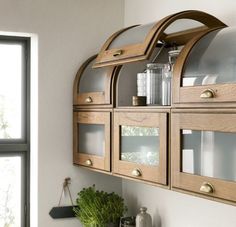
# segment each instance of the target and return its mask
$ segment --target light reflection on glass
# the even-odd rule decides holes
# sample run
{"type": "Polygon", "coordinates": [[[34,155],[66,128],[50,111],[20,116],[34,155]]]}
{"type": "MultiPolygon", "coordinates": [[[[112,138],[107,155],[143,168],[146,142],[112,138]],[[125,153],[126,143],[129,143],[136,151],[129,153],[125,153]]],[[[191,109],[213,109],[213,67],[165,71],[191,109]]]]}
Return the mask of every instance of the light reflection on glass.
{"type": "Polygon", "coordinates": [[[158,165],[159,163],[159,129],[157,128],[147,127],[125,126],[121,126],[121,160],[146,165],[158,165]]]}

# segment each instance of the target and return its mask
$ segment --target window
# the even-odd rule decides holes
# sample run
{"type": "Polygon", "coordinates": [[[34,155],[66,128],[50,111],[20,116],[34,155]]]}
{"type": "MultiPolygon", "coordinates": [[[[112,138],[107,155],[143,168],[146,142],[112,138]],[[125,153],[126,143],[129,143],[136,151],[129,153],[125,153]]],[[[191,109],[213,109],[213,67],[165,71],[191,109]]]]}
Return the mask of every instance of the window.
{"type": "Polygon", "coordinates": [[[0,227],[23,227],[28,226],[29,220],[28,213],[29,215],[29,169],[30,127],[29,105],[30,101],[29,92],[29,49],[30,43],[28,38],[0,36],[0,227]]]}

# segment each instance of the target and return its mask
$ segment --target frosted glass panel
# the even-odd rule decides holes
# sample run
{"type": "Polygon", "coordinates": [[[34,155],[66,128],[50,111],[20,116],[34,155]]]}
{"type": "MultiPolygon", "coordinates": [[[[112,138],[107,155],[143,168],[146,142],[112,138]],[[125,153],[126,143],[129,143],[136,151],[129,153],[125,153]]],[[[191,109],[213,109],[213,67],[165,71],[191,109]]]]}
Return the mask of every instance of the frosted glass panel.
{"type": "Polygon", "coordinates": [[[189,29],[191,29],[204,26],[203,24],[197,21],[190,19],[179,19],[175,21],[165,30],[166,35],[167,34],[169,34],[182,31],[189,29]]]}
{"type": "Polygon", "coordinates": [[[137,26],[133,28],[127,30],[122,33],[110,44],[109,49],[115,48],[119,48],[123,46],[128,45],[134,44],[143,43],[147,35],[155,24],[157,23],[155,21],[154,23],[144,24],[146,25],[137,26]]]}
{"type": "Polygon", "coordinates": [[[182,172],[198,175],[210,177],[217,178],[225,180],[236,181],[236,133],[232,133],[212,131],[185,130],[184,130],[182,130],[182,172]]]}
{"type": "Polygon", "coordinates": [[[158,165],[159,163],[159,129],[157,128],[144,127],[126,126],[121,126],[121,160],[140,164],[149,165],[158,165]]]}
{"type": "Polygon", "coordinates": [[[105,152],[105,127],[104,125],[96,124],[79,124],[78,128],[79,142],[79,152],[82,153],[93,155],[102,156],[104,156],[105,152]]]}
{"type": "Polygon", "coordinates": [[[96,92],[101,92],[105,91],[106,81],[107,70],[105,67],[93,69],[92,66],[94,64],[95,60],[94,60],[90,62],[84,71],[80,79],[79,86],[79,93],[96,92]]]}
{"type": "Polygon", "coordinates": [[[21,177],[22,179],[21,172],[21,157],[0,157],[0,180],[1,178],[0,185],[0,227],[20,227],[22,222],[21,218],[22,212],[22,192],[21,177]]]}
{"type": "Polygon", "coordinates": [[[23,137],[22,132],[22,101],[24,81],[23,75],[24,69],[23,65],[24,63],[22,56],[23,56],[23,46],[19,44],[6,44],[2,43],[0,46],[0,139],[19,139],[23,137]]]}
{"type": "Polygon", "coordinates": [[[212,32],[200,40],[194,47],[190,53],[185,65],[182,82],[182,86],[193,86],[214,84],[235,83],[236,81],[236,42],[235,38],[236,34],[236,28],[226,28],[212,32]]]}

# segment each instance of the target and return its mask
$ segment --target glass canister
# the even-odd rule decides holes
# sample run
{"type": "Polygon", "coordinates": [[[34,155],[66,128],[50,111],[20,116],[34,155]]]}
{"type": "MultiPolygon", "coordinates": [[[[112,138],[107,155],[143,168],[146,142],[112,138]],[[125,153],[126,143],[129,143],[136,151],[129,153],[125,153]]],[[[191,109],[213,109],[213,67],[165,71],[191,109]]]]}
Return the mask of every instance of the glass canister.
{"type": "Polygon", "coordinates": [[[171,105],[171,85],[172,75],[171,68],[171,64],[164,64],[163,68],[162,81],[162,105],[166,106],[167,105],[171,105]]]}
{"type": "Polygon", "coordinates": [[[162,76],[163,64],[153,63],[149,63],[151,64],[147,64],[146,79],[146,88],[147,104],[150,105],[161,105],[162,99],[161,100],[162,92],[162,76]]]}
{"type": "Polygon", "coordinates": [[[137,214],[136,219],[136,227],[152,227],[152,219],[150,215],[149,213],[148,215],[147,211],[146,213],[147,209],[146,207],[142,207],[140,208],[140,212],[141,213],[137,214]]]}
{"type": "Polygon", "coordinates": [[[142,73],[138,73],[137,76],[137,96],[146,96],[146,73],[144,72],[142,73]]]}
{"type": "Polygon", "coordinates": [[[173,67],[176,60],[180,52],[180,50],[172,50],[168,52],[169,56],[169,61],[168,63],[163,65],[162,83],[162,99],[161,104],[165,106],[167,105],[171,105],[172,92],[172,85],[171,87],[173,72],[173,67]]]}

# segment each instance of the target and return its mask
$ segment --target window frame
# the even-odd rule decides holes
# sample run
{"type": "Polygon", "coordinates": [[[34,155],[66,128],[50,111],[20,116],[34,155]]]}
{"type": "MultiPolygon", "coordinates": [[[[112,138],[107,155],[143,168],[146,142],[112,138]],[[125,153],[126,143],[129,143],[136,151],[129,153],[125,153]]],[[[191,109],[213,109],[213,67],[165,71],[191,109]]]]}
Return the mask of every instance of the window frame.
{"type": "Polygon", "coordinates": [[[18,44],[22,45],[22,67],[23,65],[22,74],[22,137],[19,139],[0,139],[0,157],[11,157],[20,156],[21,158],[22,167],[21,171],[22,175],[21,180],[22,188],[21,197],[22,201],[21,208],[22,206],[21,219],[21,227],[30,227],[30,68],[31,38],[29,37],[14,36],[10,36],[0,35],[0,43],[14,44],[18,44]]]}

